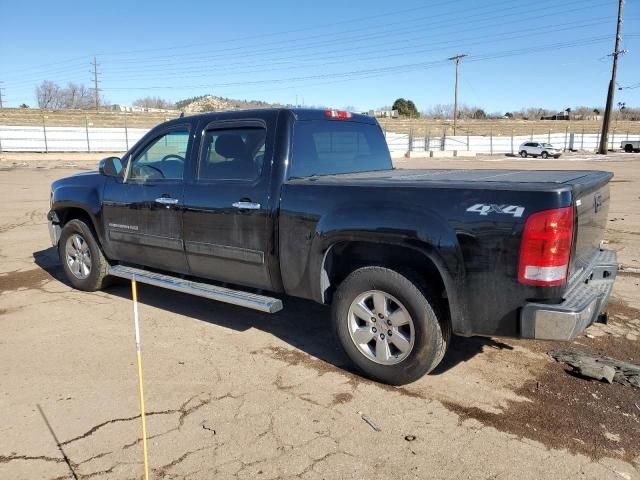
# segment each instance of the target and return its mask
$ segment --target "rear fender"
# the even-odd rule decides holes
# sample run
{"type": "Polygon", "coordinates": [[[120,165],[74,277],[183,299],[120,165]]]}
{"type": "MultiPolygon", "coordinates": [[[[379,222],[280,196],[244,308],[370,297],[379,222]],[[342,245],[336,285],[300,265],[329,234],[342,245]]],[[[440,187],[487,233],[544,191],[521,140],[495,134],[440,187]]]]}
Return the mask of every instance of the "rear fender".
{"type": "MultiPolygon", "coordinates": [[[[465,327],[466,307],[464,282],[465,274],[462,254],[454,231],[445,220],[434,213],[419,208],[415,205],[379,206],[368,204],[359,206],[356,204],[343,207],[322,217],[317,226],[310,254],[312,261],[309,269],[314,298],[320,302],[324,302],[326,286],[326,273],[324,269],[324,263],[330,250],[336,245],[346,242],[368,242],[392,245],[412,249],[419,255],[424,255],[435,265],[443,281],[450,307],[453,328],[456,333],[471,331],[465,327]]],[[[371,260],[375,265],[376,259],[371,260]]]]}

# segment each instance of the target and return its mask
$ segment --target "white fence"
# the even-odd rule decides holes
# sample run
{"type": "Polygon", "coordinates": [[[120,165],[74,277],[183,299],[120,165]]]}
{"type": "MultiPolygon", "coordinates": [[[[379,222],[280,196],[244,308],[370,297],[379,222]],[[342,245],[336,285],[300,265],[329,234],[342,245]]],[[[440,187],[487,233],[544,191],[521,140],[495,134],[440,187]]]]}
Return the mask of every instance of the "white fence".
{"type": "MultiPolygon", "coordinates": [[[[124,152],[142,137],[149,129],[136,128],[52,127],[44,126],[0,126],[0,151],[51,152],[124,152]]],[[[437,136],[419,136],[389,132],[384,133],[391,152],[424,151],[443,151],[464,150],[490,154],[518,153],[518,146],[522,143],[530,141],[550,143],[559,148],[571,150],[597,150],[599,142],[599,133],[556,133],[510,136],[492,135],[488,136],[470,135],[449,136],[445,134],[437,136]]],[[[640,134],[633,134],[617,132],[609,136],[609,146],[618,149],[622,140],[640,140],[640,134]]]]}
{"type": "Polygon", "coordinates": [[[0,126],[0,151],[51,152],[123,152],[136,143],[149,130],[142,128],[104,128],[82,127],[16,126],[0,126]]]}
{"type": "MultiPolygon", "coordinates": [[[[472,151],[477,153],[492,154],[518,153],[518,147],[525,142],[539,142],[550,143],[556,147],[567,150],[595,150],[599,147],[600,133],[576,133],[568,132],[508,136],[500,135],[481,136],[477,135],[437,136],[418,136],[390,132],[386,132],[386,138],[389,148],[392,152],[423,151],[472,151]]],[[[634,140],[640,140],[640,134],[618,133],[610,133],[608,140],[610,148],[619,149],[621,141],[634,140]]]]}

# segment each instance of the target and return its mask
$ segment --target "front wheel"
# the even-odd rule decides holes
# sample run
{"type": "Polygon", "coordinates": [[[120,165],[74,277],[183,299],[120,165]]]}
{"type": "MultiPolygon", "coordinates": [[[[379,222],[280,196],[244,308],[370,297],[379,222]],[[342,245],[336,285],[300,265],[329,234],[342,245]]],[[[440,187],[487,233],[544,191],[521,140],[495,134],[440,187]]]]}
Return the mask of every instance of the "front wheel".
{"type": "Polygon", "coordinates": [[[77,219],[68,221],[62,230],[58,246],[60,259],[67,278],[73,287],[81,290],[90,291],[100,290],[108,284],[108,271],[109,265],[93,235],[92,231],[86,223],[77,219]]]}
{"type": "Polygon", "coordinates": [[[541,156],[543,159],[547,159],[548,157],[548,153],[545,151],[544,150],[541,154],[541,156]]]}
{"type": "Polygon", "coordinates": [[[520,152],[520,156],[523,158],[527,158],[527,152],[524,150],[520,152]]]}
{"type": "Polygon", "coordinates": [[[353,272],[339,285],[332,307],[332,317],[334,329],[340,343],[348,357],[365,376],[387,384],[401,385],[413,382],[434,369],[442,360],[450,338],[449,321],[440,315],[436,304],[414,275],[401,274],[391,269],[380,267],[364,267],[353,272]]]}
{"type": "Polygon", "coordinates": [[[627,144],[626,146],[625,144],[625,152],[630,153],[632,153],[634,150],[632,145],[631,144],[627,144]]]}

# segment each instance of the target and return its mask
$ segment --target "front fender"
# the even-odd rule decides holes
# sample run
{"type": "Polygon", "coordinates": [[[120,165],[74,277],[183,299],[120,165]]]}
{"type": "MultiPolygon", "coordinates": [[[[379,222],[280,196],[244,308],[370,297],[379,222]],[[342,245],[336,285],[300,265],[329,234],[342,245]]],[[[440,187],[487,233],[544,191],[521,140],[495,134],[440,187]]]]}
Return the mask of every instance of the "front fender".
{"type": "Polygon", "coordinates": [[[104,233],[101,221],[103,181],[94,181],[87,184],[66,183],[64,182],[75,177],[69,177],[69,179],[63,179],[57,182],[52,185],[51,201],[51,210],[57,213],[58,217],[62,220],[61,213],[69,209],[79,209],[86,213],[90,218],[101,245],[104,238],[104,233]]]}

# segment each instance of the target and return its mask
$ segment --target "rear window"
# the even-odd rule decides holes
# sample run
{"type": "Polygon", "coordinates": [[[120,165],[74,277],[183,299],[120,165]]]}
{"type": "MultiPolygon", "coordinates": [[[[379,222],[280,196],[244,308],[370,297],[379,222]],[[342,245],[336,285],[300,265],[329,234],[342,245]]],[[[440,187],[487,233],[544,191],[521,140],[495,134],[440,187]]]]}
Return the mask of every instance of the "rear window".
{"type": "Polygon", "coordinates": [[[388,148],[381,130],[377,125],[352,122],[314,120],[297,122],[294,127],[292,161],[289,172],[289,178],[382,170],[391,170],[392,164],[388,148]]]}

